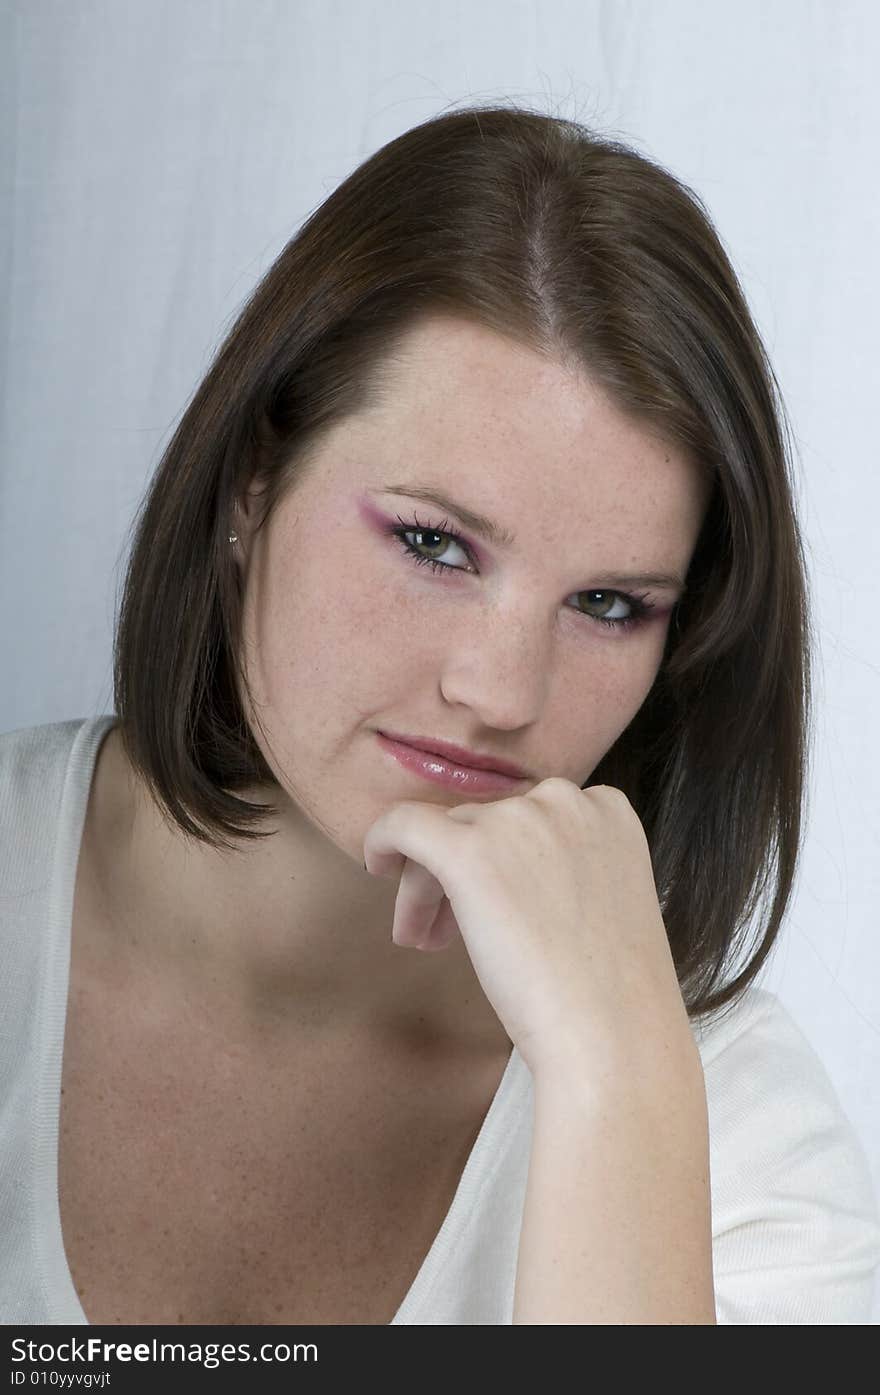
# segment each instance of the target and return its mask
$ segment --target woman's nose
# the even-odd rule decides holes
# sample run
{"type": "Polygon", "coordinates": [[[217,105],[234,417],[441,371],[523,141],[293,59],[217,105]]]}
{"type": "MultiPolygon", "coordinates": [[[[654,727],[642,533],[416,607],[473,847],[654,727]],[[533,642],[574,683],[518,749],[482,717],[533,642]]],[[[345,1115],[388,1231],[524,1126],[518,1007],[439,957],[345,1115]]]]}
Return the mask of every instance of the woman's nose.
{"type": "Polygon", "coordinates": [[[511,730],[537,722],[546,702],[552,677],[552,638],[545,620],[542,628],[537,621],[533,623],[484,626],[478,632],[473,629],[445,643],[440,679],[441,692],[446,702],[470,707],[487,727],[511,730]]]}

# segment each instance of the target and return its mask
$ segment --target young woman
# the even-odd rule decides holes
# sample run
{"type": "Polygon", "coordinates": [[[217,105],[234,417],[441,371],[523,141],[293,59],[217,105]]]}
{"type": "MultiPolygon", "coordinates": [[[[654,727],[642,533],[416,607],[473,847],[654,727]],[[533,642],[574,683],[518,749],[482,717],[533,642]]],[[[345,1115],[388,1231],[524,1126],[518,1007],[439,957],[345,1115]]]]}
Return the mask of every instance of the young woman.
{"type": "Polygon", "coordinates": [[[7,734],[0,742],[2,1002],[0,1318],[9,1323],[828,1323],[868,1321],[880,1236],[867,1162],[819,1061],[779,1002],[754,982],[781,927],[796,871],[808,747],[810,648],[804,565],[775,381],[731,266],[698,198],[652,161],[570,122],[512,107],[446,113],[405,133],[364,163],[306,222],[255,291],[184,414],[140,512],[115,638],[115,715],[7,734]]]}

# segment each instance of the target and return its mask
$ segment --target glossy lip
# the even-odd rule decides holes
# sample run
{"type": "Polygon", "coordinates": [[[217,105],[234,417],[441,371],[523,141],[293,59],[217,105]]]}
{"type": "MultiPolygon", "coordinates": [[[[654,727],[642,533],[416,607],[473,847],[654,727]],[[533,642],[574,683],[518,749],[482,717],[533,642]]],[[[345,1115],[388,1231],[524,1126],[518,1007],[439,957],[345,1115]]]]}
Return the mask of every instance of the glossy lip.
{"type": "Polygon", "coordinates": [[[498,773],[514,779],[529,779],[528,773],[512,763],[498,757],[481,754],[451,743],[428,737],[413,736],[387,731],[378,732],[392,741],[398,742],[429,754],[439,755],[457,766],[469,769],[498,773]]]}
{"type": "Polygon", "coordinates": [[[420,749],[399,741],[378,730],[377,739],[381,747],[404,769],[428,781],[462,793],[504,795],[520,789],[523,780],[489,769],[479,769],[443,755],[420,749]]]}

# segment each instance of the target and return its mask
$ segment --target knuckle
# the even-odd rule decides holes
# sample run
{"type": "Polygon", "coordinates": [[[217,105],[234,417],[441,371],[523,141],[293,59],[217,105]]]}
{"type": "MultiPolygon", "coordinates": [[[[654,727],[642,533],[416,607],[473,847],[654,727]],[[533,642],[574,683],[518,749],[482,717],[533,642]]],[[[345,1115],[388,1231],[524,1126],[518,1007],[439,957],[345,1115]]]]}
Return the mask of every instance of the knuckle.
{"type": "Polygon", "coordinates": [[[587,786],[583,792],[604,802],[624,806],[631,807],[629,799],[624,792],[617,787],[605,785],[587,786]]]}
{"type": "Polygon", "coordinates": [[[572,781],[560,776],[550,776],[543,780],[531,793],[544,793],[558,796],[562,794],[579,794],[580,790],[572,781]]]}

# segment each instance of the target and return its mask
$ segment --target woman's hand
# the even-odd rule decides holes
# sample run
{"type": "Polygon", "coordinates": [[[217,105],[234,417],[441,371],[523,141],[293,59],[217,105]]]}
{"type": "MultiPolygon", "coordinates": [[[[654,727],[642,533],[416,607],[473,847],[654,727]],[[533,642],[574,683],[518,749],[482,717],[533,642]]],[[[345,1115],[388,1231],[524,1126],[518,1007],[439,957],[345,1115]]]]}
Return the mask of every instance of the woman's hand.
{"type": "Polygon", "coordinates": [[[551,776],[521,795],[447,808],[412,800],[398,801],[372,824],[364,841],[365,866],[372,875],[400,876],[391,936],[398,945],[440,952],[461,932],[480,983],[505,1030],[533,1072],[570,1060],[573,1052],[587,1051],[591,1060],[627,1061],[662,1065],[656,1053],[677,1052],[675,1063],[696,1054],[658,901],[648,845],[642,825],[626,796],[616,788],[599,785],[583,789],[563,778],[551,776]]]}

